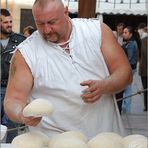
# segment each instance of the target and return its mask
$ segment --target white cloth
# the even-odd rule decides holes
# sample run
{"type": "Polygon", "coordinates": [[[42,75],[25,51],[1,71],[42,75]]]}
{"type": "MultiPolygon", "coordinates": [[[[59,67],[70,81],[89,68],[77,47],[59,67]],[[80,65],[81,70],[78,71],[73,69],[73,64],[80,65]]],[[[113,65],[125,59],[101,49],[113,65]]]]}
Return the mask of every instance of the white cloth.
{"type": "Polygon", "coordinates": [[[1,43],[4,49],[5,49],[8,44],[9,38],[1,40],[0,41],[1,43]]]}
{"type": "Polygon", "coordinates": [[[117,40],[120,45],[122,46],[123,44],[123,37],[121,36],[117,36],[117,40]]]}
{"type": "Polygon", "coordinates": [[[148,33],[143,30],[145,29],[138,29],[138,33],[139,33],[141,39],[142,39],[148,36],[148,33]]]}
{"type": "Polygon", "coordinates": [[[31,35],[31,36],[18,46],[19,49],[26,61],[29,66],[34,78],[34,86],[30,98],[31,100],[41,98],[49,99],[54,106],[54,110],[53,114],[49,117],[44,117],[38,126],[34,128],[42,131],[50,136],[52,136],[59,133],[59,132],[73,130],[78,130],[82,132],[89,138],[93,137],[100,132],[111,131],[115,132],[121,135],[125,135],[116,103],[113,96],[109,95],[103,95],[101,99],[96,102],[92,104],[84,103],[80,96],[82,91],[85,87],[80,86],[80,82],[91,79],[95,79],[97,80],[106,78],[109,74],[108,70],[103,57],[102,53],[100,49],[101,43],[101,36],[100,23],[98,20],[90,19],[72,19],[73,29],[71,34],[69,46],[70,50],[70,54],[64,52],[62,48],[55,44],[54,43],[46,42],[37,31],[31,35]]]}

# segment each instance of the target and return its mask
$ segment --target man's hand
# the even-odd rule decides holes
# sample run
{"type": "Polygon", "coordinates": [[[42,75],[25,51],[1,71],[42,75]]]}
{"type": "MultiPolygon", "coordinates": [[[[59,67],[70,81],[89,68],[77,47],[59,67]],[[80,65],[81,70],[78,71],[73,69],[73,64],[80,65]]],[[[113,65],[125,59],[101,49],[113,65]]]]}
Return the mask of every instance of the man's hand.
{"type": "Polygon", "coordinates": [[[39,124],[40,120],[41,122],[42,117],[25,117],[21,116],[21,120],[23,124],[30,126],[37,126],[35,125],[39,124]]]}
{"type": "Polygon", "coordinates": [[[17,100],[13,99],[13,105],[10,99],[6,101],[5,104],[6,108],[8,106],[11,113],[11,117],[8,116],[10,119],[16,122],[24,124],[30,126],[36,126],[41,121],[42,117],[32,117],[34,116],[28,117],[24,117],[23,112],[24,107],[28,104],[24,103],[19,100],[17,100]],[[7,102],[7,106],[6,104],[7,102]]]}
{"type": "Polygon", "coordinates": [[[37,126],[35,125],[39,124],[40,120],[41,122],[42,117],[32,117],[34,116],[28,117],[24,117],[23,112],[23,108],[19,111],[21,112],[16,113],[16,114],[18,121],[19,121],[24,124],[30,126],[37,126]]]}
{"type": "Polygon", "coordinates": [[[82,92],[83,94],[82,93],[81,97],[84,101],[84,102],[88,103],[92,103],[97,101],[98,100],[99,100],[103,93],[103,80],[87,80],[89,81],[84,81],[79,84],[82,86],[88,86],[88,88],[87,88],[82,92]]]}

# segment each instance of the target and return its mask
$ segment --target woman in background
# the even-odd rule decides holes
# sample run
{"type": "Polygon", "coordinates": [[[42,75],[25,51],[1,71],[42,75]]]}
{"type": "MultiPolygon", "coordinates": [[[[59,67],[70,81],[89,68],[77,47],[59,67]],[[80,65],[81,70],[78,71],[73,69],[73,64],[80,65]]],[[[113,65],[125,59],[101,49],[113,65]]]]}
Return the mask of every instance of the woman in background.
{"type": "MultiPolygon", "coordinates": [[[[140,41],[139,43],[140,38],[138,37],[137,39],[138,34],[139,33],[135,31],[131,26],[128,26],[124,28],[123,35],[124,42],[122,46],[122,47],[124,50],[127,56],[132,69],[133,74],[133,76],[136,71],[137,67],[138,56],[138,52],[140,45],[139,46],[140,41]]],[[[123,100],[122,107],[123,112],[125,112],[130,113],[131,111],[131,101],[132,103],[131,97],[128,97],[126,96],[130,96],[132,93],[132,84],[131,84],[127,86],[124,91],[124,95],[123,96],[128,98],[124,99],[126,100],[123,100]]]]}

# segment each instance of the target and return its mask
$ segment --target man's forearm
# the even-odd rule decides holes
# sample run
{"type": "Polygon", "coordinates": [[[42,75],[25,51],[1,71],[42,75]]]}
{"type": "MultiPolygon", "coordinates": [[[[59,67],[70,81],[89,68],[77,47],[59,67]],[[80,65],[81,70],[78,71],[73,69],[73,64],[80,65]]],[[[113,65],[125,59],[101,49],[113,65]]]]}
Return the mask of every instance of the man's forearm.
{"type": "Polygon", "coordinates": [[[5,99],[4,103],[4,107],[5,111],[8,116],[10,120],[20,123],[24,122],[21,120],[22,112],[23,108],[25,107],[25,103],[22,103],[22,102],[18,100],[12,99],[8,98],[10,99],[6,98],[8,99],[5,99]]]}
{"type": "Polygon", "coordinates": [[[117,93],[124,89],[124,88],[132,82],[132,72],[126,68],[121,70],[116,71],[104,80],[103,84],[104,86],[104,94],[112,94],[117,93]]]}

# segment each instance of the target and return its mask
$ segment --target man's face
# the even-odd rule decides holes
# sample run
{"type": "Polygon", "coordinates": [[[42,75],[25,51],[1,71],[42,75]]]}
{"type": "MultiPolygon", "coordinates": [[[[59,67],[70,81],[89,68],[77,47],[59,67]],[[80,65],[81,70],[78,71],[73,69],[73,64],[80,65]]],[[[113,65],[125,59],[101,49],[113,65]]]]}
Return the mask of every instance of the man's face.
{"type": "Polygon", "coordinates": [[[122,35],[123,33],[123,28],[124,30],[123,26],[117,26],[117,31],[119,35],[122,35]]]}
{"type": "Polygon", "coordinates": [[[8,35],[12,33],[12,17],[10,16],[5,16],[1,15],[0,18],[0,22],[1,34],[8,35]]]}
{"type": "Polygon", "coordinates": [[[65,34],[67,30],[66,26],[65,28],[67,22],[66,20],[68,17],[67,13],[66,13],[62,7],[59,8],[58,6],[53,3],[49,5],[47,5],[44,9],[40,9],[42,8],[38,6],[38,5],[34,7],[33,12],[34,17],[36,24],[38,30],[45,40],[56,43],[58,43],[62,38],[65,34]]]}

